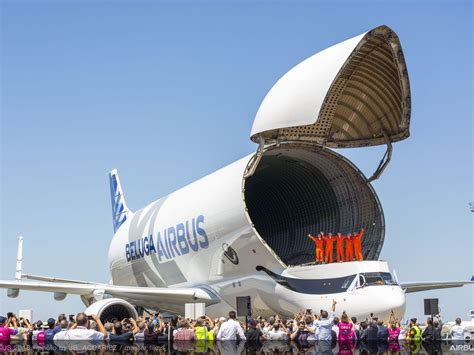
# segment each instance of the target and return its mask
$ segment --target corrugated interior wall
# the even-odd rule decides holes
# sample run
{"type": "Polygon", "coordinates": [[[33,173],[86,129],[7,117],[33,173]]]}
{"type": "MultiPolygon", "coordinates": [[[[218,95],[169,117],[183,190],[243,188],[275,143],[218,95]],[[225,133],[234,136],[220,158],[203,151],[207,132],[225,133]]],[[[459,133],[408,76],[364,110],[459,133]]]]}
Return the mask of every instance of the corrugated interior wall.
{"type": "Polygon", "coordinates": [[[254,175],[245,180],[245,200],[249,216],[256,230],[286,265],[299,265],[315,261],[315,243],[307,237],[308,232],[316,236],[321,231],[334,234],[340,232],[344,234],[358,231],[362,228],[366,229],[363,241],[363,251],[365,259],[376,260],[380,254],[384,237],[384,220],[382,210],[374,191],[357,169],[345,159],[332,151],[306,147],[302,145],[292,146],[287,144],[279,148],[275,148],[267,151],[258,166],[254,175]]]}

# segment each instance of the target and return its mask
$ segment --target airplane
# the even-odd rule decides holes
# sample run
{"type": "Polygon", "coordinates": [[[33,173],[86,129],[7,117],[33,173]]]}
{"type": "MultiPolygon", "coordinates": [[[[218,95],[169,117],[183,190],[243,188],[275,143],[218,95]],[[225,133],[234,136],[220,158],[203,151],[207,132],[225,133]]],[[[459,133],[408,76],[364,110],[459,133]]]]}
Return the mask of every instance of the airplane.
{"type": "Polygon", "coordinates": [[[336,310],[363,319],[373,315],[387,320],[392,312],[401,320],[404,316],[407,293],[462,286],[473,281],[400,282],[386,261],[378,260],[384,240],[385,224],[382,205],[371,183],[380,177],[390,161],[394,143],[409,138],[411,99],[408,73],[400,41],[396,33],[387,26],[379,26],[367,32],[323,50],[298,64],[277,81],[262,101],[255,118],[250,137],[258,146],[255,152],[233,163],[135,211],[128,208],[117,171],[111,170],[109,177],[114,233],[108,253],[111,280],[108,284],[24,274],[21,266],[22,238],[19,242],[16,280],[0,280],[0,288],[7,288],[8,297],[18,297],[20,290],[53,292],[55,300],[62,300],[69,294],[79,295],[86,307],[86,314],[98,314],[103,320],[138,316],[137,310],[148,309],[183,315],[186,303],[205,303],[207,316],[219,317],[236,308],[236,297],[251,296],[251,314],[266,316],[273,314],[288,316],[305,309],[330,309],[334,299],[337,303],[336,310]],[[320,231],[350,233],[365,228],[362,243],[364,260],[322,264],[315,264],[314,243],[306,236],[320,231]],[[375,146],[386,145],[387,151],[372,176],[367,177],[349,160],[333,149],[375,146]]]}

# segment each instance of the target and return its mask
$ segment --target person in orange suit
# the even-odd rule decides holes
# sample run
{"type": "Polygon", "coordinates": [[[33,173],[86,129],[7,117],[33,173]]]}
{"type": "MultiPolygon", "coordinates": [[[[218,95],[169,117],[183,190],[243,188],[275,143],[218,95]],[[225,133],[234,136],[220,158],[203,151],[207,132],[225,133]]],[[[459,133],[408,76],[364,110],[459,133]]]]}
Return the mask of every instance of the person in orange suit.
{"type": "Polygon", "coordinates": [[[336,254],[337,262],[342,262],[345,260],[344,251],[344,243],[345,237],[340,233],[339,232],[336,238],[335,236],[336,244],[336,254]]]}
{"type": "Polygon", "coordinates": [[[325,243],[325,262],[327,263],[331,263],[333,262],[333,258],[334,240],[336,239],[333,235],[332,237],[332,233],[330,233],[326,236],[323,236],[323,239],[325,243]]]}
{"type": "Polygon", "coordinates": [[[354,245],[355,257],[357,261],[361,261],[363,260],[362,247],[361,243],[364,232],[364,228],[362,228],[360,232],[358,234],[354,233],[353,241],[354,245]]]}
{"type": "Polygon", "coordinates": [[[316,237],[315,237],[310,234],[308,234],[308,237],[314,241],[315,243],[316,254],[315,259],[317,263],[322,263],[324,259],[323,252],[324,244],[324,240],[322,239],[322,235],[321,233],[316,237]]]}
{"type": "Polygon", "coordinates": [[[353,261],[354,257],[354,247],[353,236],[349,233],[346,238],[346,262],[353,261]]]}

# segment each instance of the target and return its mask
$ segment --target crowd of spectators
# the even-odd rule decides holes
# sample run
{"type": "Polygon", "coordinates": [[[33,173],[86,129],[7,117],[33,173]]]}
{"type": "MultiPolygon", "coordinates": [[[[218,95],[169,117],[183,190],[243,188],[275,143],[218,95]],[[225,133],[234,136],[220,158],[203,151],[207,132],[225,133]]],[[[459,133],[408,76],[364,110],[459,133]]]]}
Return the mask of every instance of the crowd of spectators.
{"type": "MultiPolygon", "coordinates": [[[[244,350],[288,351],[292,347],[308,349],[314,347],[319,351],[331,351],[336,347],[341,351],[351,352],[356,349],[365,349],[370,352],[400,352],[404,346],[409,346],[411,352],[414,347],[436,347],[441,340],[441,323],[439,319],[428,318],[422,331],[416,319],[411,319],[408,325],[404,326],[392,315],[387,323],[373,316],[360,322],[354,317],[350,317],[343,311],[338,317],[335,312],[336,302],[334,300],[331,311],[321,310],[318,315],[308,311],[296,314],[290,319],[283,319],[278,316],[250,318],[246,321],[239,321],[234,311],[229,312],[228,317],[215,319],[205,316],[194,320],[179,316],[165,321],[159,313],[146,317],[123,319],[112,319],[103,323],[99,317],[82,313],[66,318],[65,314],[60,314],[57,319],[50,318],[44,323],[40,321],[32,323],[11,313],[6,317],[0,316],[0,344],[3,348],[23,342],[39,348],[54,348],[58,350],[75,350],[91,346],[111,345],[120,347],[131,346],[144,348],[172,343],[174,349],[191,350],[197,347],[204,352],[228,342],[244,350]]],[[[450,334],[453,341],[464,339],[464,330],[458,317],[455,325],[451,327],[450,334]]]]}

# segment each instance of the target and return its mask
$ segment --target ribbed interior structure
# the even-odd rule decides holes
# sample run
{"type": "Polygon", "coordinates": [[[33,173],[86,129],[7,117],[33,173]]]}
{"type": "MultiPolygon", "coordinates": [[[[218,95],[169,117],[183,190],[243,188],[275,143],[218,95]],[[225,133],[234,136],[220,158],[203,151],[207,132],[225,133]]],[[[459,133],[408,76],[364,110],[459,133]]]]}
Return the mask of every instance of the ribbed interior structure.
{"type": "Polygon", "coordinates": [[[366,260],[377,260],[383,244],[384,234],[384,222],[383,213],[376,194],[358,170],[343,157],[327,149],[322,150],[310,145],[293,145],[286,144],[279,148],[273,148],[265,153],[253,176],[246,179],[244,184],[245,190],[244,195],[249,217],[259,235],[286,265],[299,265],[315,261],[315,243],[307,237],[308,232],[316,236],[320,231],[335,234],[339,232],[344,234],[358,231],[362,228],[367,229],[363,238],[363,253],[366,260]]]}
{"type": "Polygon", "coordinates": [[[388,27],[382,26],[372,31],[364,38],[339,72],[326,96],[324,104],[315,123],[310,125],[285,128],[279,130],[278,135],[281,141],[295,141],[299,140],[310,141],[324,138],[328,147],[351,147],[380,144],[385,144],[384,134],[393,142],[409,137],[410,101],[409,81],[403,54],[398,37],[388,27]]]}
{"type": "Polygon", "coordinates": [[[115,319],[119,320],[128,319],[134,316],[134,315],[125,305],[121,304],[113,304],[108,306],[103,310],[99,316],[102,322],[106,322],[115,319]]]}

